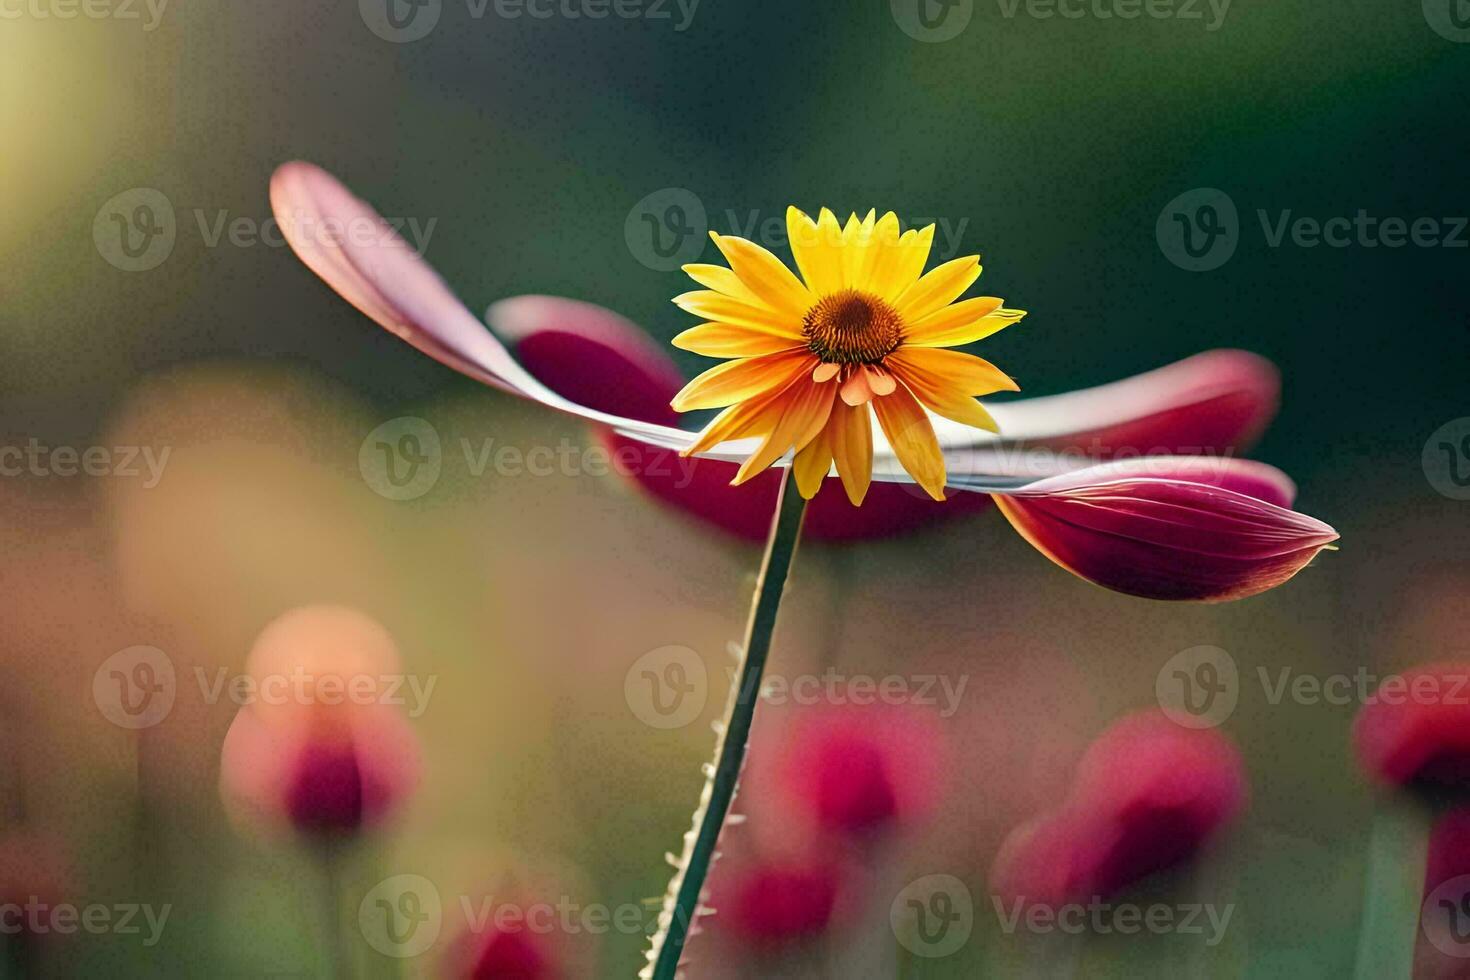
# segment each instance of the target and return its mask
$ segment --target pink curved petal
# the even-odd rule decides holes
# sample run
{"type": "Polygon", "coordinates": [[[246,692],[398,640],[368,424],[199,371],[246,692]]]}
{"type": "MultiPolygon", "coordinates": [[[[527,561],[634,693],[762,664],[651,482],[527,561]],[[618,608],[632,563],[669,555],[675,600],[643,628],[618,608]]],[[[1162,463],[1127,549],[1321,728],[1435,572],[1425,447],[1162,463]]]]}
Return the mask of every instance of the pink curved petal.
{"type": "Polygon", "coordinates": [[[1290,498],[1289,481],[1272,476],[1272,468],[1244,461],[1178,458],[1096,466],[1025,486],[995,497],[1003,514],[1024,537],[1053,561],[1083,578],[1116,591],[1155,599],[1225,601],[1259,594],[1290,579],[1339,536],[1329,525],[1280,505],[1290,498]]]}
{"type": "Polygon", "coordinates": [[[1178,454],[1229,455],[1245,449],[1259,437],[1279,407],[1279,372],[1270,361],[1249,352],[1225,349],[1208,351],[1131,378],[1063,394],[1011,401],[986,402],[1000,429],[999,436],[984,436],[949,421],[936,423],[943,446],[984,445],[987,441],[1041,447],[1103,459],[1125,456],[1178,454]]]}

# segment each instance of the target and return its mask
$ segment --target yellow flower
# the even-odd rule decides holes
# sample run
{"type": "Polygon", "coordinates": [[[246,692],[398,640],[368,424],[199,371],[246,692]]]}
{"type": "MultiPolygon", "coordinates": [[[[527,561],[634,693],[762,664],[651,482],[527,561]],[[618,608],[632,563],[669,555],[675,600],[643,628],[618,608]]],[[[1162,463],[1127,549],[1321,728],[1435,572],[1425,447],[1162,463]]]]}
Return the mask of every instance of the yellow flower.
{"type": "Polygon", "coordinates": [[[670,403],[676,411],[723,408],[683,455],[697,453],[729,440],[760,436],[760,443],[732,482],[744,483],[795,449],[794,470],[803,497],[814,497],[834,463],[850,500],[860,505],[871,481],[873,448],[870,404],[900,463],[934,499],[944,500],[945,462],[927,412],[996,432],[996,423],[974,397],[1017,388],[1013,380],[983,358],[947,349],[980,340],[1019,320],[1025,312],[1003,308],[1000,298],[978,297],[956,302],[981,274],[979,256],[958,257],[925,273],[935,226],[901,233],[896,214],[851,216],[843,227],[825,207],[816,221],[792,206],[787,213],[788,236],[801,280],[768,250],[744,239],[710,233],[730,267],[692,263],[683,269],[704,288],[675,297],[677,306],[707,321],[676,336],[674,345],[705,356],[732,358],[693,379],[670,403]]]}

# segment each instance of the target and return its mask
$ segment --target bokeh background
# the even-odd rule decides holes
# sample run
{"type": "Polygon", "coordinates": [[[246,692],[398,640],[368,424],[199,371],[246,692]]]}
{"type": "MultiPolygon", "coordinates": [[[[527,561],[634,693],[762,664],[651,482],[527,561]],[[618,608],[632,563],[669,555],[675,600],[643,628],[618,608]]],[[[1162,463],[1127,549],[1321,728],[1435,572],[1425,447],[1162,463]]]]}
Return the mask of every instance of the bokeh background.
{"type": "MultiPolygon", "coordinates": [[[[386,214],[433,227],[425,254],[474,310],[515,293],[558,293],[617,309],[663,342],[689,323],[668,301],[687,286],[636,233],[671,200],[699,202],[706,228],[735,233],[798,206],[885,210],[948,223],[958,253],[985,255],[983,288],[1032,314],[986,347],[1034,396],[1100,383],[1214,347],[1246,347],[1282,367],[1283,412],[1256,452],[1300,482],[1300,508],[1336,525],[1344,542],[1284,589],[1228,607],[1163,606],[1096,590],[1049,565],[989,513],[898,540],[801,550],[771,671],[967,678],[957,712],[937,720],[946,742],[938,808],[872,863],[868,893],[818,941],[764,960],[714,926],[695,975],[1003,976],[1027,957],[985,899],[985,874],[1001,836],[1057,796],[1084,744],[1122,711],[1154,704],[1157,674],[1174,654],[1201,644],[1227,649],[1242,671],[1239,705],[1223,727],[1244,752],[1253,792],[1249,813],[1196,872],[1149,886],[1165,897],[1207,893],[1237,906],[1226,942],[1207,950],[1181,936],[1089,941],[1084,976],[1343,976],[1353,963],[1373,794],[1352,765],[1346,735],[1357,704],[1270,703],[1256,673],[1356,674],[1466,653],[1468,506],[1427,447],[1467,437],[1466,176],[1470,32],[1453,27],[1453,0],[1353,5],[1247,0],[1170,18],[1046,17],[1024,3],[960,2],[933,35],[897,0],[815,4],[752,0],[633,6],[639,17],[508,16],[445,0],[425,37],[400,44],[368,1],[192,0],[65,18],[62,0],[0,5],[0,446],[143,447],[170,452],[161,479],[20,474],[0,478],[0,712],[8,828],[53,833],[66,854],[68,902],[172,905],[160,942],[125,934],[50,936],[29,964],[44,976],[318,976],[325,969],[309,853],[236,833],[218,799],[219,748],[237,705],[204,697],[196,673],[238,672],[259,630],[291,607],[328,601],[362,608],[395,634],[409,673],[438,683],[413,725],[425,751],[425,780],[399,822],[356,857],[347,903],[394,873],[425,875],[446,898],[531,879],[579,906],[621,907],[658,896],[701,780],[759,552],[646,500],[611,476],[471,474],[453,446],[596,444],[582,427],[477,386],[371,326],[283,249],[258,240],[274,166],[301,157],[333,170],[386,214]],[[940,960],[907,955],[888,930],[888,904],[909,879],[940,872],[967,881],[976,899],[973,936],[940,960]],[[358,451],[371,430],[403,415],[427,419],[448,447],[439,483],[413,501],[385,500],[362,477],[358,451]],[[703,714],[681,729],[650,728],[624,697],[624,678],[639,657],[671,644],[696,650],[711,677],[703,714]],[[168,717],[140,732],[109,723],[93,697],[93,675],[112,654],[141,644],[165,651],[179,679],[168,717]],[[1238,210],[1232,255],[1205,272],[1181,268],[1158,224],[1167,204],[1199,187],[1221,190],[1238,210]],[[1261,221],[1357,215],[1438,220],[1438,244],[1273,245],[1261,221]],[[104,232],[142,188],[163,196],[175,244],[154,267],[133,272],[104,232]]],[[[580,976],[629,976],[641,964],[642,930],[575,936],[580,976]]],[[[371,968],[434,976],[444,945],[401,963],[364,951],[371,968]]],[[[798,709],[774,705],[761,717],[774,743],[798,709]]],[[[755,819],[778,838],[787,815],[776,805],[755,819]]]]}

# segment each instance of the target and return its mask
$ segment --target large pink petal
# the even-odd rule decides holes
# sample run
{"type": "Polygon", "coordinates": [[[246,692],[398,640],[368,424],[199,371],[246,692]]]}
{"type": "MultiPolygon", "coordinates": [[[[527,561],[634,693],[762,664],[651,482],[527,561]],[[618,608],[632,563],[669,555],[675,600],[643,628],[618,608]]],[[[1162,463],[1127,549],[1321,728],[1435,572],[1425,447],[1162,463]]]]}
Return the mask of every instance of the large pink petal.
{"type": "Polygon", "coordinates": [[[1291,497],[1290,481],[1263,464],[1229,459],[1176,457],[1101,465],[1033,483],[996,498],[1004,514],[1025,538],[1055,562],[1083,578],[1116,591],[1157,599],[1215,601],[1239,599],[1265,591],[1290,579],[1339,536],[1329,525],[1284,507],[1291,497]]]}

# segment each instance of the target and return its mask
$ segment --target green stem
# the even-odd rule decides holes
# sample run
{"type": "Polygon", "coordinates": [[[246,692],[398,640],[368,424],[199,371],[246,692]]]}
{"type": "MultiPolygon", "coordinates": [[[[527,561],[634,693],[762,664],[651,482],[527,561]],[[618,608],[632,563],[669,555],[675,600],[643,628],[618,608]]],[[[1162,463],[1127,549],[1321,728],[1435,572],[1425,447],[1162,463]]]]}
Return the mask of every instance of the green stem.
{"type": "Polygon", "coordinates": [[[737,787],[783,591],[799,537],[806,502],[797,490],[793,473],[788,469],[782,484],[749,619],[738,681],[733,689],[716,750],[716,764],[704,787],[701,803],[694,816],[694,828],[686,838],[684,858],[669,887],[651,958],[651,969],[642,974],[655,980],[674,979],[695,916],[708,871],[737,787]]]}
{"type": "Polygon", "coordinates": [[[1398,793],[1384,798],[1371,830],[1369,858],[1355,972],[1357,980],[1407,980],[1411,974],[1418,931],[1425,874],[1428,838],[1433,819],[1432,809],[1410,793],[1398,793]]]}

